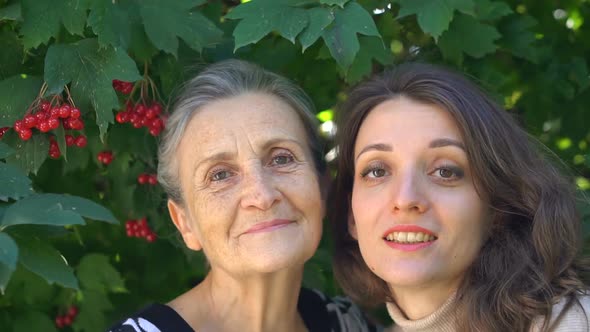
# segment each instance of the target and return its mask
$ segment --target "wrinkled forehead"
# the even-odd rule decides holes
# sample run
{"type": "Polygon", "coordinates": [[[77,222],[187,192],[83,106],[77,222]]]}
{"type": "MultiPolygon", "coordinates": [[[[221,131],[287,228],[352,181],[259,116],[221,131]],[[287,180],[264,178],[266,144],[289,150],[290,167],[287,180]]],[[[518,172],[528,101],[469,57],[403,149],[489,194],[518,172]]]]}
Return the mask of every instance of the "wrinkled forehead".
{"type": "Polygon", "coordinates": [[[188,158],[192,160],[188,163],[193,163],[214,153],[237,153],[240,146],[250,146],[254,150],[262,148],[268,141],[284,139],[299,142],[305,149],[309,150],[306,132],[302,121],[295,110],[279,98],[265,94],[255,93],[257,94],[246,94],[213,102],[197,110],[190,120],[187,126],[176,153],[178,161],[182,164],[186,163],[188,158]]]}

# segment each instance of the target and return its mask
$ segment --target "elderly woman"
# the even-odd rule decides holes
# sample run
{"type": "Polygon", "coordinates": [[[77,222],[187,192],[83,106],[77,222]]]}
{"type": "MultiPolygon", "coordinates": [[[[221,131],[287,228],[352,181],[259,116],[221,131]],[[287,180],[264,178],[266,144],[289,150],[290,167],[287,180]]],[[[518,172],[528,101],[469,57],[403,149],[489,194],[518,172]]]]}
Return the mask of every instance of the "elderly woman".
{"type": "Polygon", "coordinates": [[[284,78],[242,61],[230,60],[210,66],[186,84],[167,123],[166,131],[160,146],[158,176],[169,197],[168,206],[170,216],[188,248],[203,251],[210,265],[209,272],[200,284],[166,304],[155,304],[124,320],[110,331],[161,331],[166,332],[205,331],[373,331],[374,327],[367,323],[356,307],[340,299],[329,300],[319,292],[301,288],[304,263],[312,257],[320,241],[325,207],[321,180],[325,165],[316,126],[312,103],[303,91],[284,78]]]}
{"type": "Polygon", "coordinates": [[[343,108],[345,122],[339,126],[339,150],[338,173],[328,216],[334,224],[335,248],[334,266],[336,275],[346,292],[357,300],[375,304],[387,302],[387,309],[394,323],[390,331],[565,331],[589,331],[590,298],[588,294],[588,266],[577,259],[581,246],[581,221],[576,209],[572,183],[563,177],[541,154],[527,135],[508,114],[472,83],[460,75],[439,67],[422,64],[405,64],[368,80],[354,88],[343,108]]]}

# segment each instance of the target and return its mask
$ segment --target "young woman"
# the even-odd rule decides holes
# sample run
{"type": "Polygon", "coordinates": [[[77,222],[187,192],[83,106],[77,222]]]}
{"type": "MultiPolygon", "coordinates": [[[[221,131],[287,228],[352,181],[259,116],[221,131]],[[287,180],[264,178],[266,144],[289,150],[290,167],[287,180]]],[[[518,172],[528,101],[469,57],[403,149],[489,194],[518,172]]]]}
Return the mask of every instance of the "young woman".
{"type": "Polygon", "coordinates": [[[325,169],[321,145],[317,135],[312,104],[304,92],[286,79],[243,61],[230,60],[212,65],[186,84],[167,123],[166,132],[160,145],[158,174],[160,182],[169,195],[168,206],[170,215],[189,249],[203,251],[209,263],[210,269],[203,282],[166,304],[154,304],[126,319],[113,328],[112,332],[135,331],[163,332],[284,331],[373,331],[374,327],[367,323],[358,308],[341,299],[330,299],[316,291],[301,288],[304,263],[315,253],[322,234],[322,220],[325,209],[321,179],[325,169]]]}
{"type": "Polygon", "coordinates": [[[440,67],[423,64],[405,64],[368,80],[354,88],[343,108],[344,119],[339,128],[339,149],[338,172],[328,214],[334,226],[335,248],[334,267],[338,280],[351,297],[367,303],[386,303],[394,323],[390,331],[589,331],[590,298],[588,294],[588,265],[578,260],[582,243],[581,221],[576,209],[573,183],[559,174],[558,170],[544,158],[539,148],[511,117],[474,84],[460,75],[440,67]]]}

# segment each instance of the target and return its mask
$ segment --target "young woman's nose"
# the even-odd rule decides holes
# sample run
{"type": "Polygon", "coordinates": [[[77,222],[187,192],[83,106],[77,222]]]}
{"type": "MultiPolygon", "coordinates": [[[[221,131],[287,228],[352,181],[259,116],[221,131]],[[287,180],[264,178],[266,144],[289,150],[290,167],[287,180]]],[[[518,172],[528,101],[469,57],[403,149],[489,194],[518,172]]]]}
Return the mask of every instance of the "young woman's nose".
{"type": "Polygon", "coordinates": [[[256,165],[249,168],[243,172],[241,206],[244,208],[251,208],[251,207],[263,210],[269,209],[276,202],[280,199],[281,195],[280,191],[276,187],[271,174],[261,165],[256,165]]]}
{"type": "Polygon", "coordinates": [[[391,181],[390,199],[391,209],[391,213],[422,213],[426,211],[428,207],[428,203],[423,191],[423,185],[421,179],[415,170],[407,170],[393,176],[393,181],[391,181]]]}

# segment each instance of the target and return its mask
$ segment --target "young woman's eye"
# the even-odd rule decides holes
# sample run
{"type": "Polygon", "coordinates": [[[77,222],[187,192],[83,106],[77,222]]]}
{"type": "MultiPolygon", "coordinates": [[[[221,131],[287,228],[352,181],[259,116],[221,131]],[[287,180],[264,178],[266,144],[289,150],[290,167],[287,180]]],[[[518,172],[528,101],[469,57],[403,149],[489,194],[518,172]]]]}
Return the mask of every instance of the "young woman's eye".
{"type": "Polygon", "coordinates": [[[209,177],[210,181],[215,182],[221,181],[225,180],[231,176],[233,174],[228,170],[223,169],[219,170],[212,170],[214,171],[210,172],[209,177]]]}
{"type": "Polygon", "coordinates": [[[439,178],[444,181],[450,181],[457,180],[463,178],[464,174],[463,170],[457,167],[451,166],[443,166],[436,169],[435,170],[433,174],[434,176],[439,178]]]}
{"type": "Polygon", "coordinates": [[[374,179],[381,178],[388,175],[388,171],[381,165],[372,165],[365,169],[361,174],[361,178],[367,179],[365,178],[374,179]]]}
{"type": "Polygon", "coordinates": [[[291,163],[295,160],[293,156],[294,155],[292,155],[288,153],[282,153],[280,154],[274,155],[271,160],[271,165],[280,166],[282,166],[287,165],[291,163]]]}

